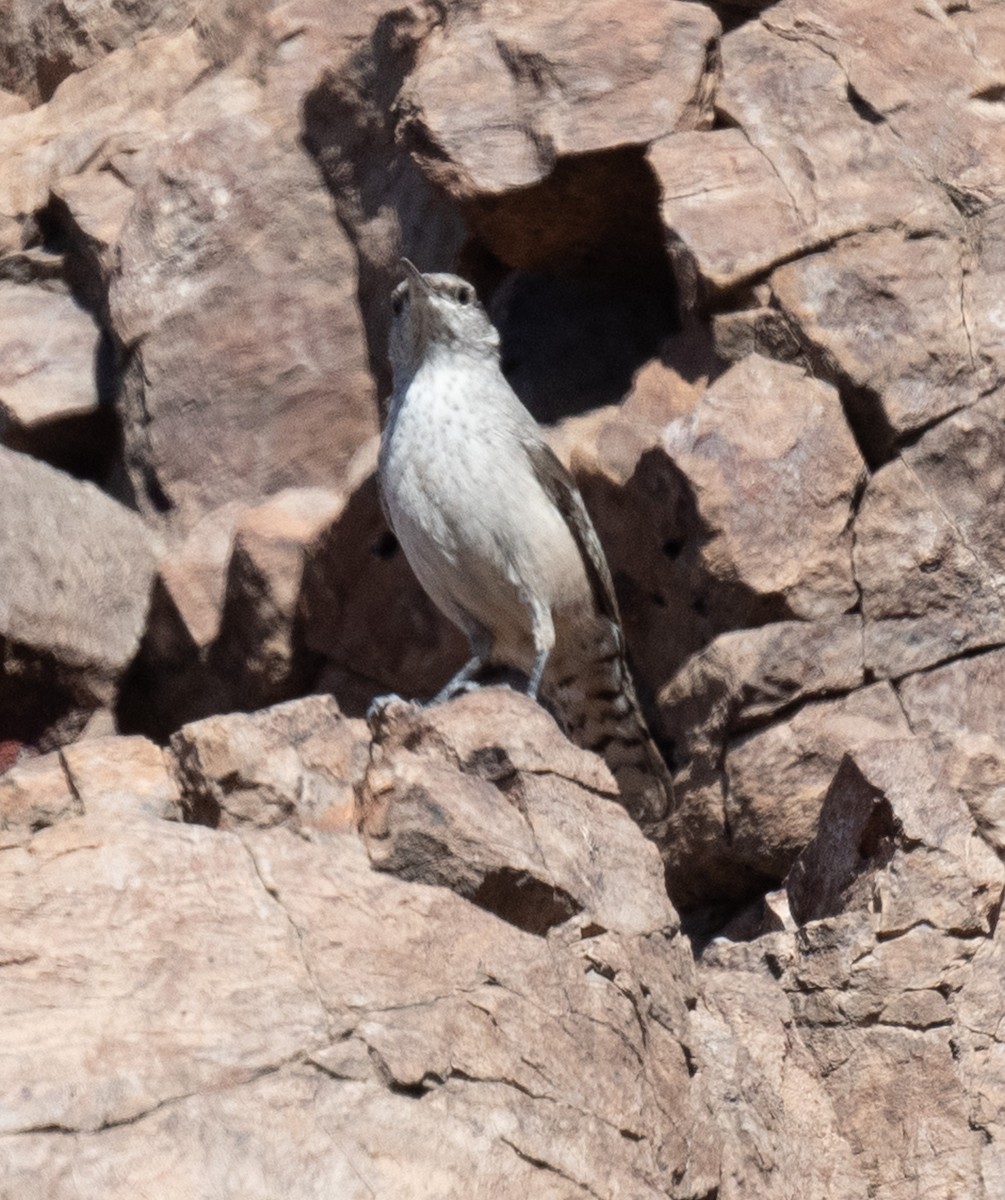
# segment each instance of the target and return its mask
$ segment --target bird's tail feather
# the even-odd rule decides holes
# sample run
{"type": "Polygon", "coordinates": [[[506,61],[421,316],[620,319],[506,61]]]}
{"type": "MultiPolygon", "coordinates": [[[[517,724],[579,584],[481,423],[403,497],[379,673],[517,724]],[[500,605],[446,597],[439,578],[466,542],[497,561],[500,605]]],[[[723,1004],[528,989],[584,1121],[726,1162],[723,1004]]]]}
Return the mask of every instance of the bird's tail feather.
{"type": "Polygon", "coordinates": [[[621,628],[608,618],[598,616],[589,621],[576,621],[574,635],[560,639],[551,656],[542,691],[548,704],[572,741],[603,756],[620,788],[622,804],[647,836],[659,844],[665,844],[667,822],[672,808],[672,787],[669,771],[645,723],[626,660],[621,628]]]}

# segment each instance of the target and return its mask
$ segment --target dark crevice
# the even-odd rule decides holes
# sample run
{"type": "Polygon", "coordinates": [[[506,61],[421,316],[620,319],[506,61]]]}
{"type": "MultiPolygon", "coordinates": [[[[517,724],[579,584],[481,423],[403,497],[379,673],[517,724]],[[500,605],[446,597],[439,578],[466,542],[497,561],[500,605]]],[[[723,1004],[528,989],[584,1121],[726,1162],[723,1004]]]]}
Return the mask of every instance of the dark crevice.
{"type": "Polygon", "coordinates": [[[473,903],[526,932],[543,937],[554,927],[564,923],[581,911],[581,907],[565,892],[525,873],[511,868],[501,868],[487,874],[478,888],[470,898],[473,903]]]}
{"type": "Polygon", "coordinates": [[[849,103],[857,115],[863,120],[872,125],[885,124],[885,117],[868,102],[854,87],[849,80],[846,87],[846,93],[849,103]]]}

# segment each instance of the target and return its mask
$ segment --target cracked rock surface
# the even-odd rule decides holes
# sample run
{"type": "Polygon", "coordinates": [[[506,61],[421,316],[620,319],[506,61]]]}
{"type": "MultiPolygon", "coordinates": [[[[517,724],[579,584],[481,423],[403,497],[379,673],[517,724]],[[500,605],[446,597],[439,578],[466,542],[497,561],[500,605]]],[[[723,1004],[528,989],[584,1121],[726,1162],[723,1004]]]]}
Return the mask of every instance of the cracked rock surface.
{"type": "Polygon", "coordinates": [[[1002,902],[1005,879],[1005,4],[906,0],[362,0],[6,0],[0,20],[0,1200],[412,1197],[724,1200],[998,1200],[1005,1195],[1002,902]],[[603,763],[569,743],[514,675],[490,668],[479,692],[423,708],[466,659],[463,639],[421,591],[381,510],[374,469],[388,390],[388,298],[403,257],[469,278],[500,334],[502,369],[578,482],[611,566],[639,699],[674,780],[675,805],[659,845],[639,835],[603,763]]]}

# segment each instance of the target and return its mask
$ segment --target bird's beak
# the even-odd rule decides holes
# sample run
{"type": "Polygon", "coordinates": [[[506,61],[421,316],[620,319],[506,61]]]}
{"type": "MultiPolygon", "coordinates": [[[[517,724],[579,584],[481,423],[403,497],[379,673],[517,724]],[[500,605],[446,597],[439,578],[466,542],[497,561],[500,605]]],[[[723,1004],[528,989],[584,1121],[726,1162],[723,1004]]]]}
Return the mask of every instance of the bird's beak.
{"type": "Polygon", "coordinates": [[[415,287],[422,295],[429,295],[430,291],[429,287],[423,275],[409,259],[402,257],[400,260],[406,271],[406,278],[409,280],[410,288],[415,287]]]}

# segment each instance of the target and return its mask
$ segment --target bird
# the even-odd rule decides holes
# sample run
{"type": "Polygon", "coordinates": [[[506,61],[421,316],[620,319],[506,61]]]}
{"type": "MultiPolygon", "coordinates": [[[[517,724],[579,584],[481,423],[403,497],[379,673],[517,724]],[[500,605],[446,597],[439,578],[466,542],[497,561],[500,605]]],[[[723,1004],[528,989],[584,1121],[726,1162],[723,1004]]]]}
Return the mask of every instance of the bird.
{"type": "Polygon", "coordinates": [[[451,273],[421,273],[408,259],[401,259],[406,277],[392,290],[389,353],[393,382],[378,457],[378,484],[388,521],[419,583],[442,613],[466,635],[471,657],[430,703],[438,704],[473,686],[486,665],[503,665],[526,675],[528,696],[544,701],[572,741],[604,757],[619,787],[621,804],[655,842],[664,837],[672,802],[671,775],[644,721],[627,662],[624,637],[612,577],[601,545],[575,481],[546,442],[540,427],[506,380],[500,363],[500,338],[471,283],[451,273]]]}

